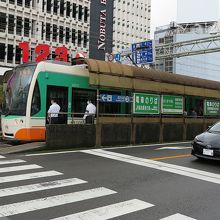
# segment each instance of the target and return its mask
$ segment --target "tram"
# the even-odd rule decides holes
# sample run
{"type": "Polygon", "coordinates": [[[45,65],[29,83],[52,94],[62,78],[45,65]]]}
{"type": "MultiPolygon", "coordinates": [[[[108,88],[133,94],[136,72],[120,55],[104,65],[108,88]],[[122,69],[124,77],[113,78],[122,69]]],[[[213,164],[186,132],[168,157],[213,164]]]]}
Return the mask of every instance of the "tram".
{"type": "MultiPolygon", "coordinates": [[[[49,108],[51,99],[55,98],[61,107],[61,112],[71,113],[71,116],[64,114],[60,119],[60,123],[67,124],[73,123],[72,114],[75,114],[74,118],[81,121],[86,107],[86,102],[89,98],[95,104],[97,100],[97,95],[101,94],[107,94],[128,96],[132,96],[134,92],[143,92],[161,95],[165,94],[170,95],[178,95],[184,97],[184,111],[189,111],[194,105],[203,109],[204,100],[208,99],[215,100],[220,99],[220,83],[218,82],[180,75],[162,72],[102,61],[85,59],[83,64],[75,65],[53,61],[44,61],[37,63],[22,64],[14,68],[12,73],[6,84],[4,91],[5,94],[1,119],[2,133],[3,139],[7,140],[30,141],[41,141],[45,140],[46,127],[47,121],[47,111],[49,108]],[[83,115],[76,115],[79,113],[83,115]]],[[[127,104],[121,103],[99,103],[99,113],[117,114],[122,115],[131,116],[132,103],[127,104]]],[[[183,118],[183,114],[177,116],[183,118]]]]}
{"type": "MultiPolygon", "coordinates": [[[[30,141],[38,141],[45,140],[45,133],[46,129],[45,126],[47,122],[47,111],[49,107],[51,98],[56,98],[60,106],[62,112],[71,112],[71,102],[77,101],[72,99],[72,88],[88,88],[88,69],[84,67],[72,66],[67,64],[49,61],[45,61],[37,63],[23,64],[18,66],[13,69],[13,73],[7,83],[5,90],[5,96],[3,106],[3,110],[1,118],[1,122],[3,139],[7,140],[30,141]]],[[[67,116],[63,116],[62,123],[67,123],[67,116]]]]}

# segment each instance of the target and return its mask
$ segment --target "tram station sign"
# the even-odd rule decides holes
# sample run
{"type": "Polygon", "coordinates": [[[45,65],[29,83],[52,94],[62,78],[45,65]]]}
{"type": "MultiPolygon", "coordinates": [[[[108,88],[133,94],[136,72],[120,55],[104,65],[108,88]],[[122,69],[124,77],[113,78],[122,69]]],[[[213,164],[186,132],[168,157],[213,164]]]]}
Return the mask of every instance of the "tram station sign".
{"type": "Polygon", "coordinates": [[[132,97],[126,96],[116,95],[104,94],[100,94],[100,102],[105,102],[120,103],[130,103],[132,101],[131,98],[132,97]]]}
{"type": "Polygon", "coordinates": [[[152,94],[138,93],[134,93],[133,100],[133,113],[136,114],[159,114],[160,112],[160,96],[158,95],[152,94]]]}
{"type": "Polygon", "coordinates": [[[161,113],[164,114],[183,114],[183,97],[181,96],[162,95],[161,102],[161,113]]]}
{"type": "Polygon", "coordinates": [[[220,100],[204,100],[204,115],[220,115],[220,100]]]}

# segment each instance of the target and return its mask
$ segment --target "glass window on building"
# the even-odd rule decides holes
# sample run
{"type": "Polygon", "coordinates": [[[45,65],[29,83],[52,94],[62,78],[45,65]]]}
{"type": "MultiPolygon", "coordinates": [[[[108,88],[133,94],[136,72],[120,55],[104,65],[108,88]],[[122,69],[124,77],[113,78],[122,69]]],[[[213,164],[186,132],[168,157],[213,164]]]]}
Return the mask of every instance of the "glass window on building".
{"type": "Polygon", "coordinates": [[[8,18],[8,33],[10,34],[14,34],[14,26],[15,28],[14,19],[14,15],[9,15],[8,18]]]}
{"type": "Polygon", "coordinates": [[[72,29],[72,42],[74,46],[76,42],[76,30],[74,29],[72,29]]]}
{"type": "Polygon", "coordinates": [[[83,14],[82,9],[82,5],[79,5],[78,15],[78,19],[81,20],[82,20],[82,16],[83,14]]]}
{"type": "Polygon", "coordinates": [[[10,5],[11,4],[15,4],[15,0],[9,0],[10,5]]]}
{"type": "Polygon", "coordinates": [[[30,0],[25,0],[25,7],[30,8],[30,0]]]}
{"type": "Polygon", "coordinates": [[[20,49],[17,45],[16,47],[16,51],[15,54],[16,52],[15,57],[15,62],[16,64],[20,64],[21,62],[21,47],[20,49]]]}
{"type": "Polygon", "coordinates": [[[13,61],[13,45],[8,44],[7,49],[7,61],[8,63],[12,63],[13,61]]]}
{"type": "Polygon", "coordinates": [[[23,1],[24,0],[17,0],[17,5],[19,6],[23,6],[23,3],[22,5],[23,1]]]}
{"type": "Polygon", "coordinates": [[[54,0],[54,5],[53,10],[54,14],[57,14],[58,10],[58,0],[54,0]]]}
{"type": "Polygon", "coordinates": [[[57,37],[58,33],[57,34],[58,29],[57,31],[57,25],[53,24],[53,34],[52,41],[55,42],[57,41],[57,37]]]}
{"type": "Polygon", "coordinates": [[[60,15],[63,16],[64,16],[64,0],[61,0],[60,3],[60,15]]]}
{"type": "Polygon", "coordinates": [[[49,41],[50,41],[50,35],[51,33],[50,28],[50,24],[48,23],[46,23],[46,40],[49,41]]]}
{"type": "Polygon", "coordinates": [[[51,13],[51,8],[52,4],[51,6],[51,0],[47,0],[47,13],[51,13]]]}
{"type": "Polygon", "coordinates": [[[0,61],[3,62],[4,62],[6,53],[5,52],[5,44],[1,43],[0,44],[0,52],[1,50],[0,57],[0,61]]]}
{"type": "Polygon", "coordinates": [[[84,10],[84,22],[88,22],[88,7],[85,7],[84,10]]]}
{"type": "Polygon", "coordinates": [[[45,39],[44,38],[44,31],[45,33],[44,28],[44,22],[41,22],[41,40],[45,39]]]}
{"type": "Polygon", "coordinates": [[[63,43],[64,31],[62,26],[60,26],[59,29],[59,42],[62,43],[63,43]]]}
{"type": "Polygon", "coordinates": [[[82,31],[80,30],[78,30],[78,46],[81,47],[82,41],[82,31]]]}
{"type": "Polygon", "coordinates": [[[22,34],[22,17],[18,16],[17,15],[16,28],[16,34],[21,36],[22,34]]]}
{"type": "Polygon", "coordinates": [[[84,32],[83,45],[84,48],[88,47],[87,46],[88,39],[88,35],[87,32],[84,32]]]}
{"type": "Polygon", "coordinates": [[[70,4],[69,0],[66,4],[66,16],[69,17],[70,17],[70,4]]]}
{"type": "Polygon", "coordinates": [[[66,44],[69,43],[70,35],[70,30],[67,26],[66,29],[66,35],[65,33],[66,39],[66,44]]]}
{"type": "Polygon", "coordinates": [[[44,13],[44,9],[46,2],[45,4],[45,0],[42,0],[42,10],[44,13]]]}
{"type": "Polygon", "coordinates": [[[6,30],[6,14],[1,12],[0,13],[0,32],[5,32],[6,30]]]}
{"type": "Polygon", "coordinates": [[[77,7],[75,3],[73,3],[72,8],[73,9],[72,12],[72,17],[75,18],[76,18],[77,9],[76,11],[77,7]]]}
{"type": "Polygon", "coordinates": [[[29,26],[30,20],[27,18],[25,18],[24,21],[24,36],[29,37],[29,28],[30,30],[29,26]]]}

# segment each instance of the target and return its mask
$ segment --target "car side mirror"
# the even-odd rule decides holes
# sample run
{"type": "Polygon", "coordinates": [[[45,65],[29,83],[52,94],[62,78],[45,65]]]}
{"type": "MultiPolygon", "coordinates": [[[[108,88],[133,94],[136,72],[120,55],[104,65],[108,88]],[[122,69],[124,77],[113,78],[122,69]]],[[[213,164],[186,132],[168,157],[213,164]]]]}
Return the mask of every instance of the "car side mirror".
{"type": "Polygon", "coordinates": [[[206,130],[208,130],[213,126],[208,126],[208,129],[206,130]]]}

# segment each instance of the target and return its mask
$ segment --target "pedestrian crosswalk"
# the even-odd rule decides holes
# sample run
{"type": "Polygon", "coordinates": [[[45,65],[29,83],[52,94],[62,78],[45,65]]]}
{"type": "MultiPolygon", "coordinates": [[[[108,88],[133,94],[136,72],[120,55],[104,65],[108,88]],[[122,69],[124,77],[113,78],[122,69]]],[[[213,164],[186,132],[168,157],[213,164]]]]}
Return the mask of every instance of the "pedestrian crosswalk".
{"type": "MultiPolygon", "coordinates": [[[[45,168],[36,164],[29,164],[25,161],[20,159],[9,159],[0,156],[0,219],[13,216],[14,217],[19,216],[20,220],[22,215],[34,213],[45,210],[49,208],[55,209],[65,205],[69,205],[84,201],[94,201],[95,199],[102,198],[107,201],[110,195],[114,202],[114,196],[120,192],[102,186],[91,188],[88,181],[77,178],[63,178],[62,180],[63,173],[53,170],[45,170],[45,168]],[[33,194],[34,198],[26,197],[20,201],[18,195],[28,195],[34,192],[49,192],[49,196],[41,196],[45,194],[33,194]],[[10,187],[2,187],[2,183],[11,183],[15,185],[10,187]],[[84,186],[83,190],[74,191],[76,186],[80,187],[84,186]],[[5,203],[1,203],[3,197],[7,199],[5,203]],[[24,183],[24,181],[32,181],[31,184],[24,183]],[[62,190],[58,191],[58,189],[66,189],[68,192],[62,190]],[[46,178],[53,178],[49,182],[46,178]]],[[[113,203],[107,205],[103,205],[92,209],[85,210],[78,212],[76,211],[59,216],[59,211],[57,215],[52,217],[53,220],[105,220],[115,218],[151,208],[157,206],[151,203],[134,198],[132,199],[113,203]]],[[[160,220],[171,220],[175,219],[182,220],[193,220],[193,218],[176,213],[177,214],[166,217],[160,220]]]]}

